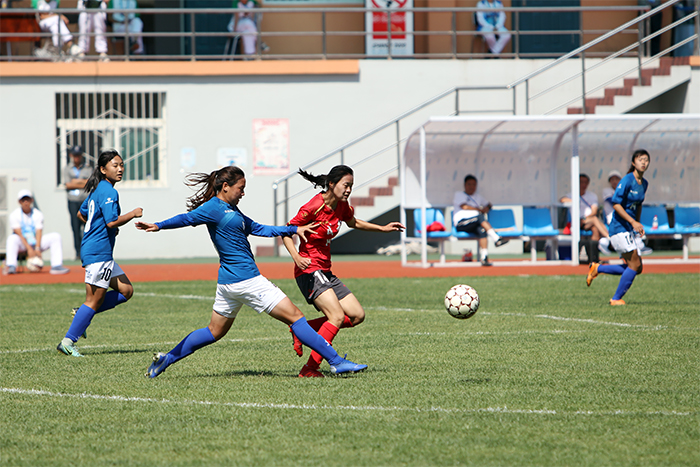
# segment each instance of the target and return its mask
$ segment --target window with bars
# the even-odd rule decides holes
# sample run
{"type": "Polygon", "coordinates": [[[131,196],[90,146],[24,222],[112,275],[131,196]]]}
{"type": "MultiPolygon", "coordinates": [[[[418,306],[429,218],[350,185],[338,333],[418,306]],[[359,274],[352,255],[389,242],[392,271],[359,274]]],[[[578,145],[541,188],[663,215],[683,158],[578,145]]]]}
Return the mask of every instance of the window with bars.
{"type": "Polygon", "coordinates": [[[166,94],[161,92],[112,92],[110,93],[56,93],[56,175],[57,185],[62,185],[63,168],[72,162],[68,150],[75,145],[81,145],[89,162],[94,168],[101,149],[114,148],[121,154],[125,164],[124,186],[161,186],[165,184],[166,139],[165,112],[166,94]]]}

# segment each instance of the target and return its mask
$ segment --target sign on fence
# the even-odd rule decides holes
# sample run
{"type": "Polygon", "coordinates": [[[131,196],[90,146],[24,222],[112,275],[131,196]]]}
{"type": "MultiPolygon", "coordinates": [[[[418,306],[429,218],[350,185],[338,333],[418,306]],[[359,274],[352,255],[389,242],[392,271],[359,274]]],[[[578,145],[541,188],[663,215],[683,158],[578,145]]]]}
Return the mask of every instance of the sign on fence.
{"type": "Polygon", "coordinates": [[[390,14],[386,11],[366,11],[366,31],[370,34],[366,34],[366,55],[387,56],[390,50],[392,56],[413,55],[413,13],[405,10],[413,8],[413,0],[366,0],[366,9],[390,9],[390,14]]]}

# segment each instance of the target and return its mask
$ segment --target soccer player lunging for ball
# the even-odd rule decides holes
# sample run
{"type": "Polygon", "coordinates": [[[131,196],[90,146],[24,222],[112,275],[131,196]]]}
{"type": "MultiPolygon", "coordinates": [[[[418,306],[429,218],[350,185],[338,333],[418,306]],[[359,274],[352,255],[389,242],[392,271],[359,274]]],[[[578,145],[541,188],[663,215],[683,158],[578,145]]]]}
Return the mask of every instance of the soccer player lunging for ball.
{"type": "Polygon", "coordinates": [[[642,237],[645,230],[639,221],[641,214],[642,206],[648,186],[648,181],[642,177],[650,165],[650,155],[645,149],[638,149],[632,156],[631,166],[627,174],[622,178],[615,191],[612,200],[614,210],[612,220],[609,226],[610,241],[612,245],[625,261],[623,265],[600,265],[594,262],[590,264],[587,280],[588,287],[599,273],[617,275],[621,275],[620,282],[614,295],[610,300],[610,305],[625,305],[623,297],[631,286],[637,274],[642,274],[642,261],[635,235],[642,237]]]}
{"type": "Polygon", "coordinates": [[[145,376],[155,378],[169,366],[205,346],[212,344],[225,336],[231,327],[241,307],[245,304],[259,313],[264,312],[290,326],[302,342],[316,351],[328,361],[332,374],[353,373],[366,369],[368,365],[356,364],[339,356],[332,346],[309,326],[303,314],[281,290],[259,273],[247,236],[252,235],[268,237],[298,234],[303,240],[317,225],[275,227],[259,224],[246,216],[239,210],[238,204],[243,196],[246,184],[244,172],[239,167],[229,166],[209,173],[198,173],[189,175],[186,182],[190,186],[200,186],[199,191],[188,200],[188,212],[154,224],[143,222],[136,222],[136,228],[149,232],[205,224],[220,258],[217,291],[210,324],[206,327],[193,331],[168,353],[156,353],[145,376]]]}

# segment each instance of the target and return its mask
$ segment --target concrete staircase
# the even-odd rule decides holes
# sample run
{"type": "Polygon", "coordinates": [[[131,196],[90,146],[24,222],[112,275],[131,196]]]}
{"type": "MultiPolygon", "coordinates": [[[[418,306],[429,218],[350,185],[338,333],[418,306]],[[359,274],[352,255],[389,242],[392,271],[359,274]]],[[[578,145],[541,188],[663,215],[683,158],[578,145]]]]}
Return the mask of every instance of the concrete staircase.
{"type": "MultiPolygon", "coordinates": [[[[627,113],[647,102],[689,81],[691,77],[691,57],[661,57],[657,68],[642,69],[641,76],[641,85],[638,78],[624,78],[622,87],[611,87],[605,88],[603,97],[586,98],[586,114],[622,114],[627,113]]],[[[582,114],[582,107],[568,107],[567,114],[582,114]]]]}

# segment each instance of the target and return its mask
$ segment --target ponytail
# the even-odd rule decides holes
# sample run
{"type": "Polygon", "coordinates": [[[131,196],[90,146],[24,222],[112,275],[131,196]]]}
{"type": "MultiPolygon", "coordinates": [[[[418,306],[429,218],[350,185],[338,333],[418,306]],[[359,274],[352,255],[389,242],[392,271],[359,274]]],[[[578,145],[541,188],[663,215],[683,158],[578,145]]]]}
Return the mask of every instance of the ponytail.
{"type": "Polygon", "coordinates": [[[202,185],[195,194],[187,199],[187,208],[188,212],[193,210],[217,195],[223,186],[224,182],[231,186],[235,185],[240,179],[245,177],[243,170],[235,166],[228,166],[210,173],[193,173],[188,175],[185,180],[185,184],[190,187],[196,187],[202,185]]]}
{"type": "Polygon", "coordinates": [[[314,187],[320,187],[324,192],[328,189],[330,184],[336,184],[346,175],[355,175],[351,167],[344,165],[338,165],[333,167],[328,174],[314,175],[301,169],[298,170],[299,175],[314,185],[314,187]]]}
{"type": "Polygon", "coordinates": [[[114,157],[121,157],[116,149],[107,149],[101,151],[98,157],[97,165],[88,179],[84,187],[85,193],[90,193],[95,190],[99,183],[106,178],[101,169],[106,166],[114,157]]]}

